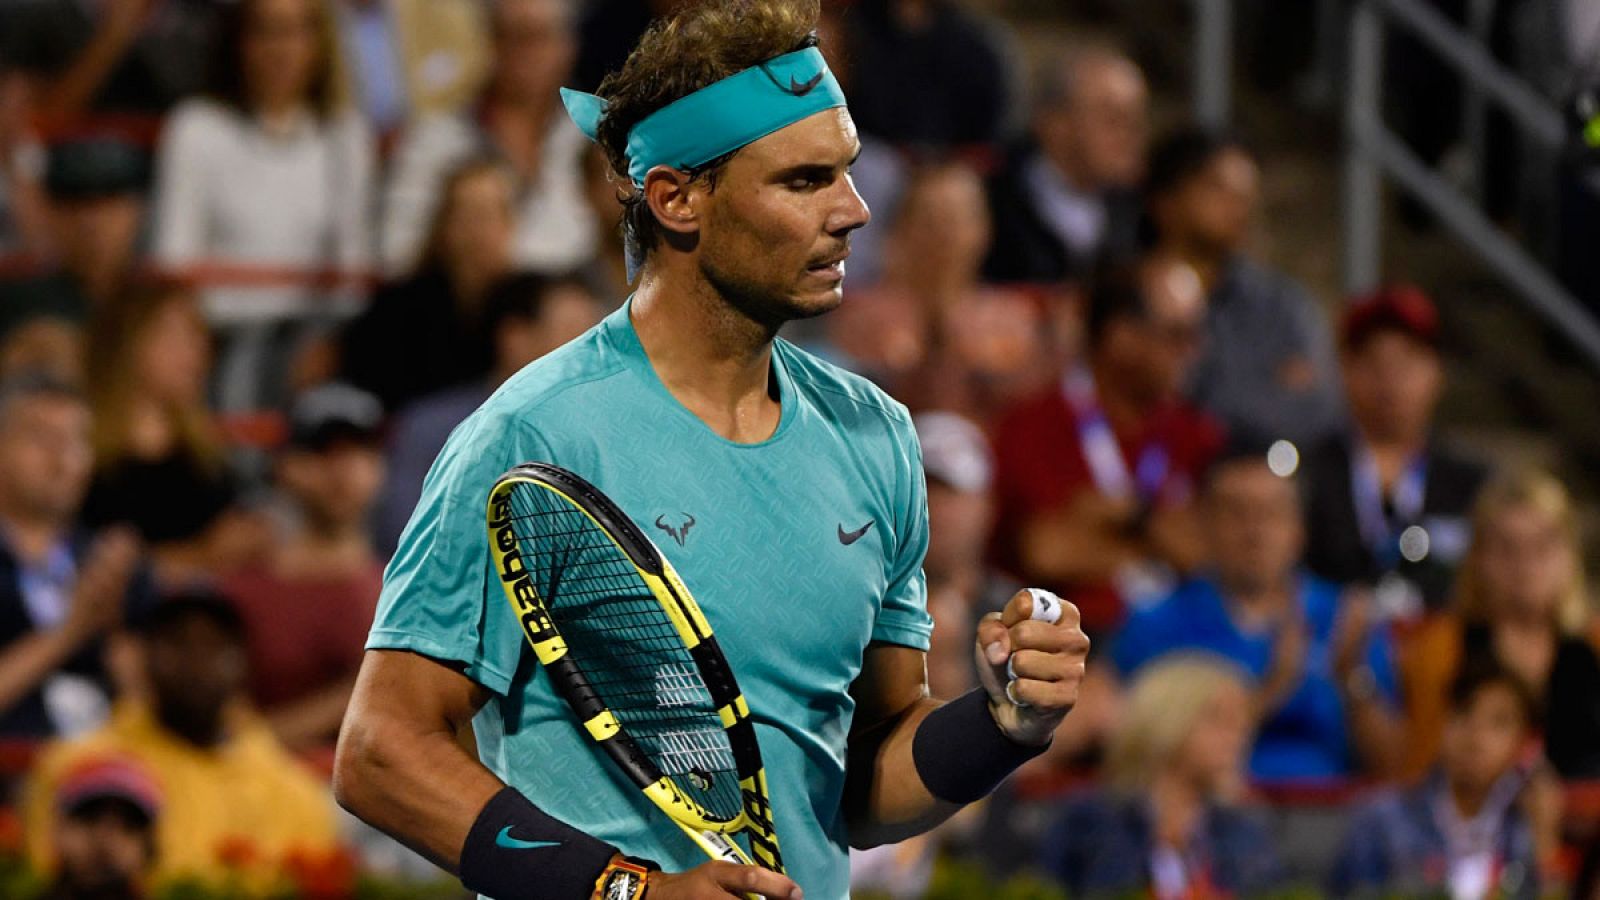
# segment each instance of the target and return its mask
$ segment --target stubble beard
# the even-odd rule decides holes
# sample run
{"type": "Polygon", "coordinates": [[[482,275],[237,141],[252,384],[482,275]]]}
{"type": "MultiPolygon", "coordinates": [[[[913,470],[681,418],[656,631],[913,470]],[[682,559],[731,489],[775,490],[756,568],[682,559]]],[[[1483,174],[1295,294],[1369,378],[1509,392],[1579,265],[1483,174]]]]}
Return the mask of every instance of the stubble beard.
{"type": "Polygon", "coordinates": [[[744,319],[774,336],[786,322],[817,317],[834,310],[841,302],[836,295],[832,301],[809,305],[797,302],[789,296],[754,278],[744,277],[718,265],[715,260],[703,256],[700,266],[702,276],[718,298],[725,304],[729,313],[744,319]]]}

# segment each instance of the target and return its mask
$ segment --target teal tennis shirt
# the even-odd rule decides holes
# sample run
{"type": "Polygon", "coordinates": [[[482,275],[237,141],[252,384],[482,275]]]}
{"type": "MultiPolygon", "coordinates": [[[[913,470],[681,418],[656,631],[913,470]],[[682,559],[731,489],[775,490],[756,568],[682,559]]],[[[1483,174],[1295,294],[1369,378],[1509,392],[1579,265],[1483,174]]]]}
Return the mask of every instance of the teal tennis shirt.
{"type": "Polygon", "coordinates": [[[727,442],[679,403],[658,379],[635,333],[626,304],[590,332],[519,372],[455,430],[424,481],[422,496],[388,569],[368,648],[407,650],[462,666],[465,674],[495,694],[473,722],[480,756],[486,766],[549,813],[630,853],[680,871],[707,861],[703,853],[625,778],[577,725],[542,673],[491,567],[485,528],[486,496],[501,473],[524,461],[548,461],[570,469],[604,490],[667,555],[703,609],[753,710],[786,866],[810,899],[842,900],[848,896],[847,833],[841,810],[846,744],[855,705],[846,691],[860,672],[868,643],[883,642],[927,650],[931,629],[921,568],[929,537],[920,450],[906,409],[866,381],[778,340],[771,353],[781,406],[780,424],[768,440],[753,445],[727,442]]]}

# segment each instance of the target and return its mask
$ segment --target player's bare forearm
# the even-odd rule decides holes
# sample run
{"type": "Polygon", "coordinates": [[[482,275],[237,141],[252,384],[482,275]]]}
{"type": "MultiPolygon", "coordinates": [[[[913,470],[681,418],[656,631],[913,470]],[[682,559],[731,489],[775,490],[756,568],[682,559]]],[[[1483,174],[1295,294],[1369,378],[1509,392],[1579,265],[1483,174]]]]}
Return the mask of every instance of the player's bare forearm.
{"type": "Polygon", "coordinates": [[[849,741],[844,807],[853,846],[862,848],[900,841],[933,828],[962,807],[935,797],[918,776],[912,753],[915,732],[927,715],[943,704],[927,694],[925,653],[910,648],[873,644],[866,653],[863,669],[851,691],[858,705],[849,741]]]}
{"type": "Polygon", "coordinates": [[[346,809],[452,872],[457,870],[461,849],[478,814],[504,784],[470,755],[462,742],[473,714],[487,699],[487,692],[465,676],[440,662],[404,651],[368,651],[358,676],[337,748],[334,776],[334,796],[346,809]]]}

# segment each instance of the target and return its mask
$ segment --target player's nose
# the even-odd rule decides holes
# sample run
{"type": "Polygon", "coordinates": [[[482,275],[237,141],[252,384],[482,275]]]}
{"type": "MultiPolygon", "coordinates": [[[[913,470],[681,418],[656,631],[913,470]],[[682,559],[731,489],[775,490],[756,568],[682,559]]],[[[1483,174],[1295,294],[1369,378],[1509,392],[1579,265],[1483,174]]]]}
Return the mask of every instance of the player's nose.
{"type": "Polygon", "coordinates": [[[843,187],[840,201],[831,213],[827,225],[827,230],[830,235],[841,236],[867,225],[871,219],[871,211],[855,187],[848,175],[838,183],[843,187]]]}

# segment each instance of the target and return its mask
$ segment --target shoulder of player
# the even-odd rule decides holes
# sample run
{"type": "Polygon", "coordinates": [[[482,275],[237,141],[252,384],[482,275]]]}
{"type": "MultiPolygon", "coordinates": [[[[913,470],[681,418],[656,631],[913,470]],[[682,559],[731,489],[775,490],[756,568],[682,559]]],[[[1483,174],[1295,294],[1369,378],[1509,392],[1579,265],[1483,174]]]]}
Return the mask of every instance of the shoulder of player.
{"type": "Polygon", "coordinates": [[[491,396],[484,406],[484,410],[503,409],[522,418],[534,410],[546,409],[582,398],[587,387],[627,371],[624,362],[610,352],[598,328],[592,330],[529,364],[508,379],[491,396]]]}
{"type": "Polygon", "coordinates": [[[836,409],[842,407],[857,414],[875,415],[893,426],[911,427],[911,417],[908,409],[868,379],[825,360],[782,339],[775,343],[775,351],[781,353],[792,380],[800,390],[810,392],[821,405],[836,409]]]}

